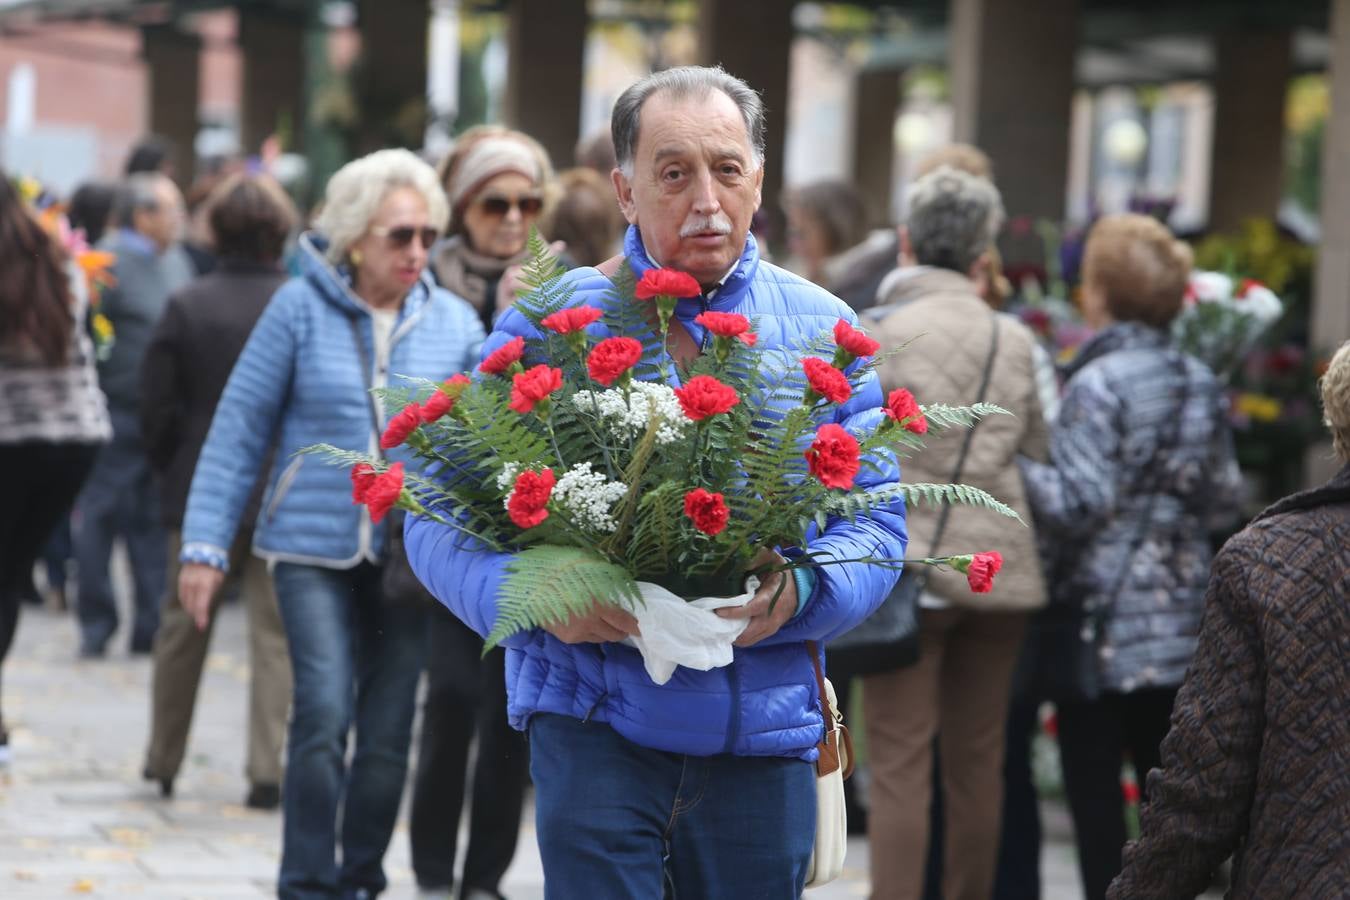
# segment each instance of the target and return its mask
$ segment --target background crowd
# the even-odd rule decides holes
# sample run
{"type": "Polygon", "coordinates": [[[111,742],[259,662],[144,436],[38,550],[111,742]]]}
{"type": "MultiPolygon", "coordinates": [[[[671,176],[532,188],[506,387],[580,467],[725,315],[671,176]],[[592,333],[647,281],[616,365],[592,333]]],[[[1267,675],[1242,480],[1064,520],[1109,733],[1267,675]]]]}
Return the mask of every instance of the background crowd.
{"type": "MultiPolygon", "coordinates": [[[[537,140],[499,125],[464,132],[441,160],[388,149],[353,160],[332,177],[320,207],[302,212],[269,172],[231,163],[181,195],[159,138],[138,147],[118,184],[90,184],[61,199],[0,180],[0,410],[0,662],[44,558],[49,599],[72,607],[83,657],[152,653],[154,674],[144,776],[170,797],[183,760],[215,612],[235,595],[248,607],[251,663],[246,804],[283,812],[282,896],[376,895],[387,886],[382,864],[405,788],[419,680],[427,679],[411,801],[411,858],[420,887],[442,895],[495,898],[516,848],[528,786],[526,740],[507,725],[503,650],[481,655],[479,637],[435,601],[391,586],[385,554],[398,535],[354,505],[346,472],[294,452],[315,442],[374,452],[389,415],[367,391],[402,375],[440,381],[476,365],[482,340],[518,295],[527,238],[537,228],[568,267],[593,266],[619,252],[626,224],[613,199],[613,148],[581,147],[595,163],[558,172],[537,140]],[[90,279],[46,209],[108,257],[106,278],[90,279]],[[130,613],[119,613],[109,572],[114,545],[125,546],[135,583],[130,613]],[[469,844],[461,871],[454,870],[462,810],[467,806],[469,844]]],[[[1167,328],[1182,309],[1193,253],[1149,215],[1108,216],[1094,225],[1084,249],[1080,310],[1093,335],[1059,366],[1023,318],[996,248],[1005,225],[995,173],[978,149],[958,145],[923,163],[898,227],[867,231],[857,190],[839,181],[807,185],[786,195],[786,264],[858,309],[869,332],[896,353],[880,367],[882,384],[953,404],[992,401],[1014,413],[935,440],[904,469],[908,481],[961,481],[986,489],[1014,507],[1030,527],[1012,531],[980,511],[910,509],[911,556],[986,544],[1001,549],[1008,565],[991,594],[975,596],[939,572],[920,597],[917,665],[856,672],[832,653],[829,671],[867,744],[866,776],[852,782],[852,823],[870,835],[873,897],[1037,898],[1039,827],[1030,749],[1052,709],[1086,897],[1106,897],[1131,831],[1120,776],[1126,768],[1163,825],[1131,849],[1120,896],[1146,896],[1158,865],[1193,892],[1208,886],[1238,835],[1231,820],[1201,865],[1169,845],[1167,811],[1194,802],[1186,778],[1212,779],[1213,695],[1237,690],[1232,717],[1251,710],[1261,671],[1259,617],[1237,601],[1214,613],[1214,591],[1260,605],[1297,583],[1255,589],[1237,568],[1265,565],[1278,542],[1345,526],[1326,511],[1345,491],[1271,511],[1214,563],[1217,544],[1241,525],[1242,489],[1220,377],[1170,345],[1167,328]],[[1234,687],[1231,661],[1251,682],[1234,687]]],[[[1230,787],[1260,780],[1261,723],[1219,717],[1238,745],[1223,748],[1230,787]]],[[[1346,361],[1339,357],[1328,380],[1328,415],[1344,452],[1346,361]]],[[[1272,852],[1276,837],[1261,831],[1248,859],[1272,852]]]]}

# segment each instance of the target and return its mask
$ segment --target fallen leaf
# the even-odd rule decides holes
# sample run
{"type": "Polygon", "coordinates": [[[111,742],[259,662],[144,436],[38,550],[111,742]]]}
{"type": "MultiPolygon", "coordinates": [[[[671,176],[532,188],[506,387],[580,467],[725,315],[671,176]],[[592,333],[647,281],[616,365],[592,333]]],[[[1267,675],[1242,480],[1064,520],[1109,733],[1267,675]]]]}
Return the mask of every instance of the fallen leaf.
{"type": "Polygon", "coordinates": [[[13,875],[14,879],[19,881],[34,882],[39,880],[39,876],[34,872],[27,870],[14,870],[13,875]]]}
{"type": "Polygon", "coordinates": [[[78,880],[71,885],[70,892],[81,893],[92,893],[96,887],[92,879],[84,878],[78,880]]]}

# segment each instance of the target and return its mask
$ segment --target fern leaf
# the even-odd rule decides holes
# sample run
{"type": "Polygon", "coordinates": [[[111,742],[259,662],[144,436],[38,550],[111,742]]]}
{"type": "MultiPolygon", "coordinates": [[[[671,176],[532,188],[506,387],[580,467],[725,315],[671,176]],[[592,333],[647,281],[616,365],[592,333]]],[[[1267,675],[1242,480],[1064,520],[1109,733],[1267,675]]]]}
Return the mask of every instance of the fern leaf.
{"type": "Polygon", "coordinates": [[[565,622],[573,616],[587,614],[595,602],[614,604],[634,610],[641,601],[635,581],[623,568],[581,548],[540,544],[517,553],[506,564],[507,573],[497,596],[498,614],[492,630],[487,637],[484,652],[496,646],[504,639],[520,631],[565,622]]]}

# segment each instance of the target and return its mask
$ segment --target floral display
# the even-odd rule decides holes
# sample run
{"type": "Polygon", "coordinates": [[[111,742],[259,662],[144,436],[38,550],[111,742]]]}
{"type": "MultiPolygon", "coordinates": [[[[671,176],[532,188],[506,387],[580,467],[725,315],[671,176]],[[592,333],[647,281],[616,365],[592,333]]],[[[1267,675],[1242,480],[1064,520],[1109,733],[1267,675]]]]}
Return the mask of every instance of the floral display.
{"type": "MultiPolygon", "coordinates": [[[[795,348],[767,348],[757,340],[755,323],[737,314],[705,312],[698,319],[709,335],[704,352],[679,372],[663,348],[676,302],[700,288],[686,273],[651,270],[638,282],[624,268],[603,307],[575,305],[562,271],[536,239],[522,279],[533,290],[515,306],[537,329],[538,339],[517,338],[493,351],[473,374],[410,389],[377,391],[395,413],[380,441],[386,449],[406,445],[425,467],[422,471],[325,446],[311,449],[352,467],[353,501],[369,506],[374,520],[393,505],[443,523],[479,547],[514,554],[498,595],[498,617],[489,645],[523,629],[559,622],[590,609],[596,597],[629,608],[642,602],[638,583],[655,583],[683,599],[741,594],[748,574],[858,562],[897,567],[902,560],[835,560],[810,545],[832,518],[866,516],[901,499],[911,502],[965,502],[1015,517],[1009,508],[983,492],[963,485],[898,484],[868,490],[858,485],[859,473],[885,464],[891,454],[916,451],[926,430],[960,427],[1002,410],[986,403],[967,408],[918,403],[907,391],[896,390],[863,431],[831,421],[877,362],[878,343],[845,321],[795,348]],[[775,564],[752,568],[767,555],[775,564]]],[[[1002,561],[995,552],[912,561],[947,566],[967,574],[973,591],[988,591],[1002,561]]]]}

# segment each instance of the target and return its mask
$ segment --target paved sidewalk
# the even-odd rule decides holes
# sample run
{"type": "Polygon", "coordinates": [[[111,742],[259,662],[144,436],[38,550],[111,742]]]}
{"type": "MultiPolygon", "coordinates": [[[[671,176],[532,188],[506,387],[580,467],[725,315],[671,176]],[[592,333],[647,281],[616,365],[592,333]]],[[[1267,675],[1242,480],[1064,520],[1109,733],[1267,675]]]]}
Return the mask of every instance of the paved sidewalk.
{"type": "MultiPolygon", "coordinates": [[[[0,775],[0,897],[12,900],[82,897],[253,898],[272,896],[280,842],[280,816],[245,809],[243,766],[248,667],[243,611],[236,603],[223,611],[205,673],[187,760],[172,800],[159,800],[156,787],[139,779],[147,729],[150,661],[125,656],[124,635],[118,635],[109,658],[99,661],[76,660],[76,629],[73,617],[25,606],[13,651],[4,671],[4,713],[11,728],[13,760],[9,772],[0,775]]],[[[1046,826],[1051,838],[1042,855],[1047,899],[1073,900],[1079,897],[1063,812],[1048,808],[1046,826]]],[[[531,822],[526,824],[516,860],[502,888],[510,900],[538,900],[543,897],[543,879],[531,822]]],[[[844,879],[807,895],[808,900],[840,900],[868,896],[866,842],[853,841],[844,879]]],[[[400,824],[386,860],[393,900],[417,897],[410,867],[405,817],[400,824]]]]}

